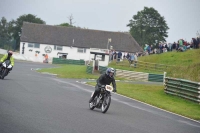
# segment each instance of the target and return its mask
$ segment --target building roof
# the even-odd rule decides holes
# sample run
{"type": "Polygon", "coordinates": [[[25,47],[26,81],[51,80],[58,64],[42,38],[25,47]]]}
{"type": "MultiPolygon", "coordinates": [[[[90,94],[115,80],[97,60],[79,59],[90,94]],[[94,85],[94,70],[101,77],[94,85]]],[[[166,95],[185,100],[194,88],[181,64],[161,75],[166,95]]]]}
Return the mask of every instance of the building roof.
{"type": "Polygon", "coordinates": [[[42,24],[39,24],[24,22],[22,28],[21,42],[27,42],[34,43],[47,44],[65,46],[70,46],[86,48],[95,48],[106,49],[107,47],[108,42],[108,38],[111,38],[111,42],[109,42],[109,45],[113,46],[113,48],[117,51],[132,52],[136,52],[143,51],[143,50],[135,40],[129,33],[117,32],[104,31],[96,30],[85,29],[70,27],[58,26],[54,26],[42,24]]]}

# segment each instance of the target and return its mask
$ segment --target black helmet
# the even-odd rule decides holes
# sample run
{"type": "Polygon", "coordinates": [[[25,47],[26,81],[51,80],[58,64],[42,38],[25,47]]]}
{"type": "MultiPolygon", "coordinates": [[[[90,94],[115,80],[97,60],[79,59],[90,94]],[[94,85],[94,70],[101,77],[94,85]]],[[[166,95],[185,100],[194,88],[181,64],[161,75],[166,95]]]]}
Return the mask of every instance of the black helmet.
{"type": "Polygon", "coordinates": [[[12,56],[13,52],[12,51],[8,51],[8,55],[12,56]]]}
{"type": "Polygon", "coordinates": [[[112,68],[107,68],[106,73],[106,75],[110,77],[111,78],[113,78],[113,76],[115,72],[116,71],[112,68]],[[111,77],[110,73],[114,73],[113,74],[111,77]]]}

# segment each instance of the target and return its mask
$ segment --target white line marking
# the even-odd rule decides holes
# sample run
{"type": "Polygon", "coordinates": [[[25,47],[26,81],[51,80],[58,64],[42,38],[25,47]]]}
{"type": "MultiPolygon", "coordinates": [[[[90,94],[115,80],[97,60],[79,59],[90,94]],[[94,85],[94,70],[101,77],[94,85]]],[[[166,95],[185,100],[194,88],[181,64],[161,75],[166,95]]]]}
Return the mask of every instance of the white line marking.
{"type": "Polygon", "coordinates": [[[190,123],[186,121],[177,120],[182,123],[183,123],[196,127],[200,128],[200,126],[195,125],[190,123]]]}
{"type": "MultiPolygon", "coordinates": [[[[140,101],[126,96],[116,93],[114,94],[127,98],[131,100],[138,101],[136,102],[143,103],[144,104],[152,107],[163,111],[166,112],[179,116],[187,119],[195,122],[200,123],[199,121],[189,118],[188,117],[177,114],[163,109],[157,107],[146,103],[140,101]]],[[[86,83],[85,85],[87,85],[86,83]]],[[[91,86],[91,85],[90,84],[90,86],[91,86]]],[[[113,99],[113,98],[112,97],[112,99],[113,99]]]]}
{"type": "MultiPolygon", "coordinates": [[[[163,111],[166,112],[179,116],[195,122],[200,123],[200,122],[190,118],[177,114],[173,113],[174,112],[167,111],[165,110],[151,105],[137,100],[132,98],[130,98],[126,96],[120,95],[122,94],[114,93],[117,95],[130,99],[136,101],[140,103],[143,103],[144,104],[152,107],[163,111]]],[[[52,79],[58,82],[64,83],[74,86],[79,89],[85,91],[92,93],[94,91],[87,90],[89,89],[84,89],[81,87],[72,83],[67,82],[59,80],[60,79],[52,79]]],[[[131,107],[132,107],[142,110],[153,113],[154,112],[148,111],[146,110],[136,106],[130,105],[129,103],[121,101],[117,99],[112,97],[113,100],[123,103],[131,107]]],[[[181,122],[183,123],[191,125],[194,125],[187,122],[181,122]]],[[[90,86],[90,85],[85,84],[85,85],[90,86]]],[[[94,87],[93,85],[92,87],[94,87]]],[[[168,116],[167,118],[169,118],[168,116]]]]}

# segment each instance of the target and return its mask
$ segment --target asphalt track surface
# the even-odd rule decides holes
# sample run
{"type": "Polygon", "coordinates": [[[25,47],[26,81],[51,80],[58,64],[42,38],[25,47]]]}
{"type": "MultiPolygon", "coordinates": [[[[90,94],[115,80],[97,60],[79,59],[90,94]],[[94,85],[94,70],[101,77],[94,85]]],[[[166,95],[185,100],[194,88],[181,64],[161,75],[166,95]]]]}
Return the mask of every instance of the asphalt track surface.
{"type": "Polygon", "coordinates": [[[103,114],[97,109],[90,111],[88,105],[88,101],[94,88],[90,86],[81,83],[74,79],[61,79],[49,74],[41,74],[30,69],[33,68],[39,68],[54,67],[53,65],[27,62],[20,62],[16,62],[13,70],[4,80],[0,80],[0,133],[200,133],[200,123],[196,121],[179,116],[139,102],[116,94],[112,94],[112,100],[111,105],[107,113],[103,114]]]}

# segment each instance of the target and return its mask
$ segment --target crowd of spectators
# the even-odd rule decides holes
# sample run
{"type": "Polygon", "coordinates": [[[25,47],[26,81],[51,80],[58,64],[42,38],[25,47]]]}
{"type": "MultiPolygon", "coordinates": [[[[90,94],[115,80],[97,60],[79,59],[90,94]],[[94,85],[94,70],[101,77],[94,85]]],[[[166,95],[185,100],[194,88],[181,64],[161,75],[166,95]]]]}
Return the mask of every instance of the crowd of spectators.
{"type": "Polygon", "coordinates": [[[136,51],[136,53],[122,52],[118,51],[120,52],[112,51],[111,56],[111,62],[113,60],[117,60],[115,61],[119,62],[123,60],[128,60],[130,64],[133,64],[134,62],[134,67],[136,67],[137,59],[137,58],[139,55],[136,51]]]}
{"type": "Polygon", "coordinates": [[[134,62],[134,66],[135,66],[138,60],[137,57],[146,55],[155,54],[159,54],[161,53],[173,51],[182,52],[186,51],[188,49],[199,49],[200,47],[200,38],[198,37],[196,38],[191,38],[193,39],[189,42],[183,39],[179,39],[178,41],[173,43],[159,42],[159,45],[158,43],[157,48],[155,45],[151,45],[145,44],[144,51],[144,52],[129,53],[127,52],[119,52],[121,51],[116,52],[115,50],[111,51],[110,56],[110,60],[117,60],[115,61],[120,62],[122,60],[128,60],[130,64],[133,64],[134,62]]]}
{"type": "Polygon", "coordinates": [[[147,54],[153,54],[162,53],[170,51],[175,51],[180,52],[178,51],[182,52],[186,51],[188,49],[196,49],[200,48],[200,38],[198,37],[196,38],[192,38],[190,42],[187,41],[183,39],[179,39],[178,41],[173,43],[159,42],[159,45],[156,47],[152,45],[145,44],[144,50],[146,53],[147,54]]]}

